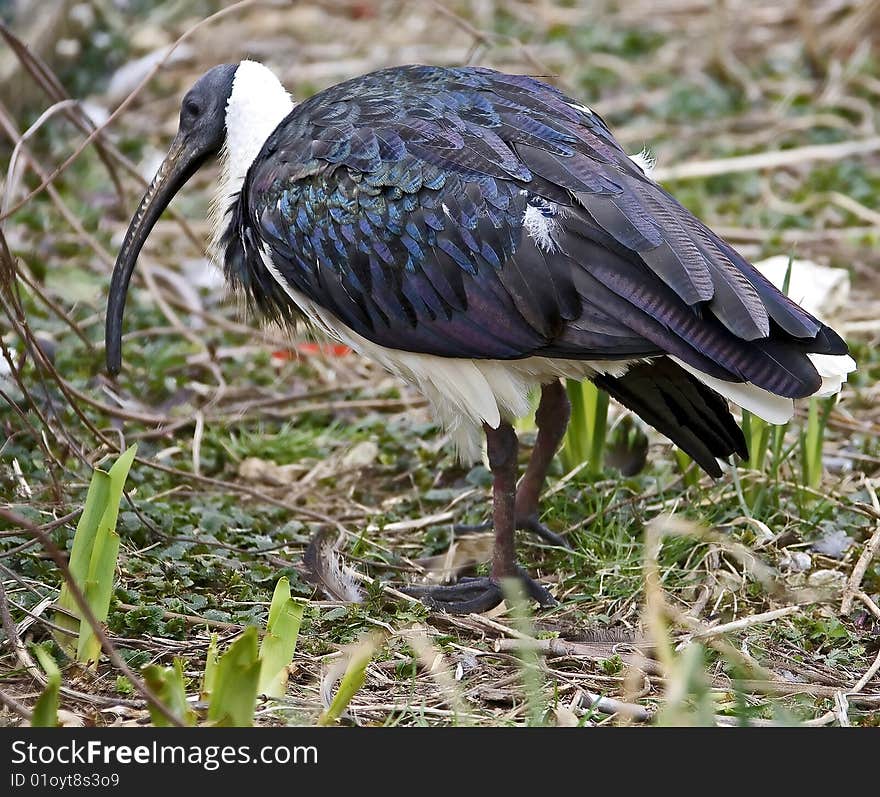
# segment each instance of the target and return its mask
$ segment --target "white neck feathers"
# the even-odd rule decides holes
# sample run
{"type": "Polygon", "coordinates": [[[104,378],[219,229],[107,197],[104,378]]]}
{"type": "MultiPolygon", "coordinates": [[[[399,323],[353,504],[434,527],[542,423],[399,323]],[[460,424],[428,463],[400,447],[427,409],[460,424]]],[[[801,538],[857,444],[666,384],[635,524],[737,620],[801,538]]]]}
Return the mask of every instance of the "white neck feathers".
{"type": "Polygon", "coordinates": [[[268,137],[293,108],[294,104],[289,94],[272,71],[258,62],[245,60],[240,63],[236,70],[232,90],[226,108],[226,141],[223,149],[221,177],[212,208],[213,238],[209,252],[217,259],[219,252],[219,240],[223,232],[225,214],[235,196],[239,193],[248,170],[268,137]]]}

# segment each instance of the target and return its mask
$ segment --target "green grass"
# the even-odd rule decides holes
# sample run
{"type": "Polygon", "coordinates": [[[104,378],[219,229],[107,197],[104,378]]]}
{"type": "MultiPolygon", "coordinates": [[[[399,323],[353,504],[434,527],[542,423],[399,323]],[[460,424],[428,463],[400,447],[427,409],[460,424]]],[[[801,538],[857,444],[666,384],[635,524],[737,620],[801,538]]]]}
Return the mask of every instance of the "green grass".
{"type": "Polygon", "coordinates": [[[571,379],[566,381],[566,390],[571,406],[571,416],[560,455],[565,469],[570,470],[582,463],[587,463],[587,471],[592,475],[600,474],[603,466],[606,438],[609,398],[607,394],[599,390],[589,381],[579,382],[571,379]]]}
{"type": "MultiPolygon", "coordinates": [[[[183,661],[176,657],[172,667],[164,667],[154,664],[148,665],[141,670],[145,683],[162,701],[185,726],[193,726],[196,721],[196,715],[189,706],[186,699],[186,682],[183,661]]],[[[156,727],[167,727],[171,725],[169,721],[162,713],[151,707],[150,712],[152,724],[156,727]]]]}
{"type": "Polygon", "coordinates": [[[219,726],[248,727],[252,725],[259,681],[261,664],[257,647],[257,629],[251,626],[240,636],[218,660],[209,699],[207,718],[209,724],[219,726]]]}
{"type": "Polygon", "coordinates": [[[31,727],[57,727],[59,723],[58,711],[60,702],[59,695],[62,679],[61,671],[49,652],[43,646],[35,646],[34,652],[46,676],[46,686],[34,705],[31,720],[31,727]]]}
{"type": "Polygon", "coordinates": [[[376,633],[370,633],[365,635],[349,650],[342,668],[338,686],[329,704],[317,719],[317,724],[321,726],[328,726],[336,724],[341,718],[357,692],[364,686],[366,679],[366,670],[381,646],[381,639],[376,633]]]}
{"type": "Polygon", "coordinates": [[[270,606],[266,630],[260,648],[261,672],[257,691],[270,697],[279,698],[285,696],[288,678],[288,671],[295,652],[297,640],[303,617],[304,604],[291,599],[289,582],[287,578],[281,578],[276,586],[270,606]]]}
{"type": "MultiPolygon", "coordinates": [[[[98,622],[106,621],[113,592],[120,541],[116,528],[118,513],[124,485],[138,447],[132,445],[108,471],[96,469],[92,477],[82,514],[73,539],[69,566],[72,579],[81,592],[98,622]]],[[[77,662],[96,669],[101,647],[92,627],[83,621],[79,607],[66,582],[61,588],[58,604],[61,611],[56,614],[55,623],[70,632],[56,632],[56,639],[68,655],[74,656],[77,662]]]]}

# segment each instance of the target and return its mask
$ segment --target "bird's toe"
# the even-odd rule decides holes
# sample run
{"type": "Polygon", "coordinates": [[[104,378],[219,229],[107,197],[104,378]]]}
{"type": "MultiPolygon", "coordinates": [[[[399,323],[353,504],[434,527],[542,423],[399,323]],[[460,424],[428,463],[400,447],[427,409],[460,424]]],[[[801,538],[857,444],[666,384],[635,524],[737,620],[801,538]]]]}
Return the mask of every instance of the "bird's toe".
{"type": "MultiPolygon", "coordinates": [[[[464,577],[454,585],[432,586],[411,585],[400,590],[406,594],[419,599],[426,605],[435,610],[444,611],[450,614],[465,614],[485,612],[496,607],[503,601],[505,596],[501,584],[493,578],[485,577],[464,577]]],[[[543,608],[554,607],[557,603],[548,590],[533,579],[521,568],[517,568],[517,577],[521,581],[527,596],[538,603],[543,608]]]]}
{"type": "Polygon", "coordinates": [[[537,512],[521,518],[517,518],[516,527],[517,529],[530,532],[534,534],[551,545],[571,549],[571,544],[563,537],[550,530],[549,528],[539,521],[537,512]]]}
{"type": "Polygon", "coordinates": [[[453,614],[465,614],[485,612],[499,605],[504,598],[500,585],[488,577],[477,577],[475,578],[464,578],[456,584],[445,586],[410,586],[401,590],[406,594],[418,598],[426,605],[433,609],[453,614]]]}
{"type": "MultiPolygon", "coordinates": [[[[571,549],[571,545],[564,537],[552,531],[545,525],[539,521],[537,513],[532,513],[525,515],[517,516],[515,528],[532,533],[551,545],[571,549]]],[[[492,520],[477,524],[453,524],[453,532],[455,536],[463,536],[490,531],[493,527],[492,520]]]]}

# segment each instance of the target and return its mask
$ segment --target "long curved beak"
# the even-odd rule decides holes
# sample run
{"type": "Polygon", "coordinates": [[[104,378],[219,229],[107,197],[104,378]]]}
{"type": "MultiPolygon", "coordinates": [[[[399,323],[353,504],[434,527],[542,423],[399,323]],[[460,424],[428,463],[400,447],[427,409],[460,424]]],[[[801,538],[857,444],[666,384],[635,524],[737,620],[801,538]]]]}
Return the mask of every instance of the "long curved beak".
{"type": "Polygon", "coordinates": [[[119,374],[122,359],[121,344],[123,314],[129,285],[140,251],[156,222],[176,194],[205,161],[208,154],[197,143],[188,141],[179,132],[171,144],[169,151],[143,197],[137,211],[131,221],[116,261],[111,280],[105,327],[106,360],[108,371],[113,375],[119,374]]]}

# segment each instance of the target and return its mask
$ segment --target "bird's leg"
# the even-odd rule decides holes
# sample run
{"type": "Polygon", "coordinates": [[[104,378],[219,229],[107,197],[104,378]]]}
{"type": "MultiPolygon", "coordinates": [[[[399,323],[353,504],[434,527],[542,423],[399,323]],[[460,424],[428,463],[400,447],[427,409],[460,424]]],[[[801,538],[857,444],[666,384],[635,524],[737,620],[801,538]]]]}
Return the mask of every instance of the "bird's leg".
{"type": "Polygon", "coordinates": [[[405,590],[408,594],[419,597],[431,607],[458,614],[486,611],[500,604],[504,597],[501,586],[502,579],[518,578],[522,581],[528,595],[542,606],[551,606],[556,603],[548,591],[534,581],[517,565],[515,553],[517,455],[518,443],[515,431],[509,423],[502,422],[496,430],[484,424],[487,441],[488,458],[493,477],[493,520],[495,539],[491,577],[464,578],[457,584],[450,586],[424,587],[410,587],[405,590]]]}
{"type": "MultiPolygon", "coordinates": [[[[535,443],[526,471],[517,488],[514,509],[516,528],[534,533],[551,544],[569,548],[567,541],[550,530],[539,521],[539,496],[543,489],[550,466],[564,436],[570,417],[570,403],[563,384],[558,380],[542,385],[541,398],[536,413],[536,423],[538,430],[535,443]]],[[[494,525],[494,521],[472,526],[457,525],[454,530],[459,533],[489,530],[494,525]]]]}
{"type": "Polygon", "coordinates": [[[520,482],[516,493],[515,510],[517,528],[530,531],[554,545],[568,547],[568,543],[563,538],[547,529],[539,520],[539,498],[544,486],[551,463],[563,439],[570,417],[571,407],[565,388],[559,379],[542,386],[540,402],[536,412],[536,423],[538,430],[534,447],[524,475],[520,482]]]}
{"type": "Polygon", "coordinates": [[[490,469],[493,475],[493,524],[495,532],[495,540],[493,554],[492,577],[497,580],[516,575],[515,542],[516,516],[515,512],[518,442],[515,430],[510,424],[502,422],[496,430],[484,424],[487,443],[487,451],[490,469]]]}

